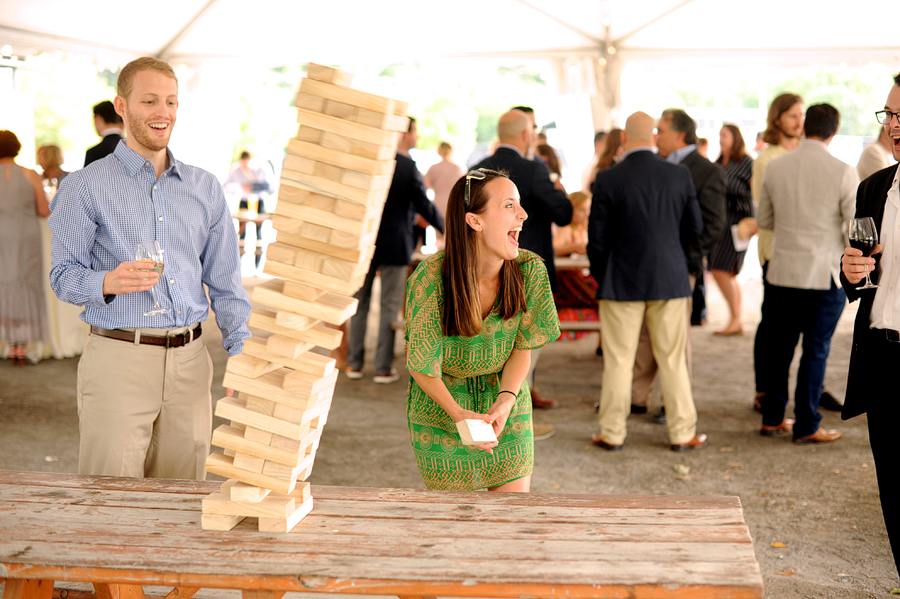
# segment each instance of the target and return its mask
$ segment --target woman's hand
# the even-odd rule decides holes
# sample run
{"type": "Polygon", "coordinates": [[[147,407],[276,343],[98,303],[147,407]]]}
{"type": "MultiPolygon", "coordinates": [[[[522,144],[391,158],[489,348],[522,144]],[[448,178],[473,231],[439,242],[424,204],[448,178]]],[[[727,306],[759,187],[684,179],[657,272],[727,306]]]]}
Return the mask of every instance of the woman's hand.
{"type": "Polygon", "coordinates": [[[518,398],[510,393],[501,393],[486,415],[493,417],[492,423],[495,435],[499,438],[506,425],[507,420],[518,398]]]}
{"type": "MultiPolygon", "coordinates": [[[[463,409],[459,409],[457,413],[451,415],[455,423],[464,420],[482,420],[494,426],[495,434],[496,432],[495,416],[490,413],[484,414],[463,409]]],[[[477,449],[484,450],[493,455],[492,449],[498,445],[498,441],[491,442],[472,446],[477,449]]]]}

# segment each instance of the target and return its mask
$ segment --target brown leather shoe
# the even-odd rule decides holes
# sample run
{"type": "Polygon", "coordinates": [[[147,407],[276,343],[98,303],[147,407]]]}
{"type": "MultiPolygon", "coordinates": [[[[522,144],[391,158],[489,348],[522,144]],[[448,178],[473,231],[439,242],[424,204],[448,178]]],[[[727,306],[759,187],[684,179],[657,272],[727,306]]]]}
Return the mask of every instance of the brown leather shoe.
{"type": "Polygon", "coordinates": [[[842,433],[833,429],[825,429],[820,426],[813,434],[803,437],[794,439],[794,442],[799,444],[826,443],[838,440],[842,437],[842,433]]]}
{"type": "Polygon", "coordinates": [[[614,445],[616,444],[611,444],[603,440],[601,433],[593,433],[591,438],[592,444],[602,448],[609,451],[617,451],[622,449],[623,445],[622,444],[614,445]]]}
{"type": "Polygon", "coordinates": [[[676,452],[685,451],[704,448],[708,445],[707,434],[696,434],[691,440],[683,444],[671,444],[671,450],[676,452]]]}
{"type": "Polygon", "coordinates": [[[764,436],[773,436],[792,431],[793,429],[794,419],[785,419],[778,425],[772,426],[762,425],[761,427],[760,434],[764,436]]]}
{"type": "Polygon", "coordinates": [[[533,409],[548,409],[556,407],[558,404],[557,400],[546,398],[542,398],[535,388],[531,390],[532,405],[533,409]]]}

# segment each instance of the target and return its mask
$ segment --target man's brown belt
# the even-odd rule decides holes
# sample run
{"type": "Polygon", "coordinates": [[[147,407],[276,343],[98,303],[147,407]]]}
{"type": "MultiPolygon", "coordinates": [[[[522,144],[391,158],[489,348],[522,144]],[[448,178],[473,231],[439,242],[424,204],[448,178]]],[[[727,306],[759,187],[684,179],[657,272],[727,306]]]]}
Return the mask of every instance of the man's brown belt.
{"type": "MultiPolygon", "coordinates": [[[[163,346],[167,348],[175,348],[183,346],[200,337],[202,333],[201,325],[199,325],[191,331],[176,335],[166,337],[141,334],[139,341],[140,344],[163,346]]],[[[111,330],[93,326],[91,326],[91,333],[104,337],[134,343],[135,339],[135,333],[127,331],[115,329],[111,330]]]]}

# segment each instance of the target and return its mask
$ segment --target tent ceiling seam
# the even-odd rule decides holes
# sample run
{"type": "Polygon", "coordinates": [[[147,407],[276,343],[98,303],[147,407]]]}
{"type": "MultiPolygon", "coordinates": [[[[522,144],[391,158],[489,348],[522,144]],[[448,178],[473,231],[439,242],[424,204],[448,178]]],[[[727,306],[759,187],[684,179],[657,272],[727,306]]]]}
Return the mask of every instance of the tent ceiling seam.
{"type": "Polygon", "coordinates": [[[164,44],[156,54],[156,58],[163,60],[168,60],[173,53],[173,50],[193,28],[197,23],[211,8],[217,4],[219,0],[209,0],[192,18],[188,20],[182,28],[169,40],[164,44]]]}

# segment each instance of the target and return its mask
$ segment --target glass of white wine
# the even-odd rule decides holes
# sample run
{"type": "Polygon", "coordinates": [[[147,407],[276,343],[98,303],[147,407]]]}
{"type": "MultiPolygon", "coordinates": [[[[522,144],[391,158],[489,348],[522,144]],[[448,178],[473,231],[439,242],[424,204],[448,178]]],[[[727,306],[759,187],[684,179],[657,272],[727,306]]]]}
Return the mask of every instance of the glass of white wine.
{"type": "MultiPolygon", "coordinates": [[[[163,250],[156,240],[152,241],[138,242],[135,249],[136,261],[152,264],[152,270],[162,276],[164,265],[163,250]]],[[[154,301],[154,309],[144,313],[144,316],[150,316],[164,314],[171,312],[171,310],[162,308],[159,302],[155,287],[150,288],[154,301]]]]}

